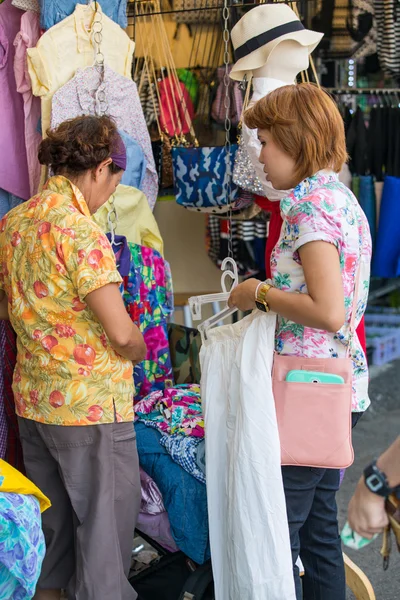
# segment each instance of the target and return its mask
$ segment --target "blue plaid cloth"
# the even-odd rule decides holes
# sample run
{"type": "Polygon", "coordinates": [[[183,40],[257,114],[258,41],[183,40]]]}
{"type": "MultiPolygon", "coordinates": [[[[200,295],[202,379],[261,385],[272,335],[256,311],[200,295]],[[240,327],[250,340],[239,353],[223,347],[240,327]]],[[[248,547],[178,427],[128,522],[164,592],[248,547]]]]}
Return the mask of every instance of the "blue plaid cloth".
{"type": "Polygon", "coordinates": [[[203,442],[203,438],[188,437],[180,434],[168,435],[164,434],[160,439],[160,443],[167,451],[173,460],[185,470],[203,484],[207,483],[205,475],[198,466],[197,461],[197,447],[203,442]]]}

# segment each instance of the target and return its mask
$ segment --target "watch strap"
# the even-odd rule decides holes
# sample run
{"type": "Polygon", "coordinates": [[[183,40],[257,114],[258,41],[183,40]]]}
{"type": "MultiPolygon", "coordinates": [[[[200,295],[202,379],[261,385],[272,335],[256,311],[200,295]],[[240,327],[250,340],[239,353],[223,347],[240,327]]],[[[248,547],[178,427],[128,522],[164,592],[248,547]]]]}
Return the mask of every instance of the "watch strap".
{"type": "Polygon", "coordinates": [[[377,465],[377,461],[376,460],[369,464],[364,471],[364,479],[366,487],[373,493],[385,498],[389,497],[394,490],[389,485],[387,478],[385,474],[377,465]]]}

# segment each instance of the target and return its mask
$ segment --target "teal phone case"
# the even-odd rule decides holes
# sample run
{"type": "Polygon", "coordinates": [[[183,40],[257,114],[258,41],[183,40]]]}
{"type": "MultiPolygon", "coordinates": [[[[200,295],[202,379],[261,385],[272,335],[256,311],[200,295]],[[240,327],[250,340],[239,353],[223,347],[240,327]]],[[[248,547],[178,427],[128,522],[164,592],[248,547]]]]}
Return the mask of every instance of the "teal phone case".
{"type": "Polygon", "coordinates": [[[341,376],[334,374],[301,370],[294,370],[287,373],[286,381],[291,382],[303,383],[330,384],[344,384],[344,380],[341,376]]]}

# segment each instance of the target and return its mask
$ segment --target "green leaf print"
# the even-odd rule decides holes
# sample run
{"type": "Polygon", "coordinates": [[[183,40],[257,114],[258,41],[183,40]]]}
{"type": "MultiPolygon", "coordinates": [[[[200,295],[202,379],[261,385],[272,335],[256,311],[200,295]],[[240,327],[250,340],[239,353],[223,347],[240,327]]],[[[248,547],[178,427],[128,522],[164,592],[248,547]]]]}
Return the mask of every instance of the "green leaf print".
{"type": "Polygon", "coordinates": [[[296,206],[294,210],[296,215],[303,214],[301,215],[313,216],[315,213],[315,207],[313,203],[308,201],[305,201],[296,206]]]}
{"type": "Polygon", "coordinates": [[[277,274],[274,279],[275,286],[280,289],[289,288],[291,287],[291,279],[289,274],[277,274]]]}

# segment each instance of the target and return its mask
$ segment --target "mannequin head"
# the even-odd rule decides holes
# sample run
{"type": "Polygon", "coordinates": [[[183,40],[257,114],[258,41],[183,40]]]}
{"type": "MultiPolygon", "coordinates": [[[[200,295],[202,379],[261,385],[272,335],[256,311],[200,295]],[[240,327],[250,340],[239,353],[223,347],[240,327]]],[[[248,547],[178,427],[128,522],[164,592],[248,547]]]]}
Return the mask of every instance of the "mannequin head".
{"type": "Polygon", "coordinates": [[[268,57],[264,65],[247,73],[247,78],[252,75],[255,79],[260,77],[276,79],[292,85],[296,80],[297,75],[302,71],[307,69],[309,65],[309,50],[307,46],[303,46],[298,42],[294,40],[282,40],[276,47],[268,57]]]}

